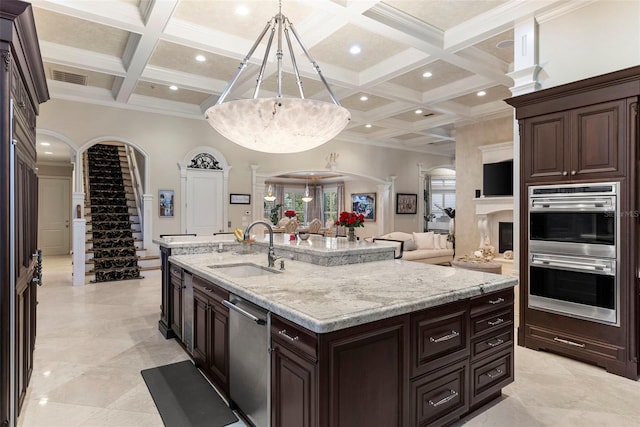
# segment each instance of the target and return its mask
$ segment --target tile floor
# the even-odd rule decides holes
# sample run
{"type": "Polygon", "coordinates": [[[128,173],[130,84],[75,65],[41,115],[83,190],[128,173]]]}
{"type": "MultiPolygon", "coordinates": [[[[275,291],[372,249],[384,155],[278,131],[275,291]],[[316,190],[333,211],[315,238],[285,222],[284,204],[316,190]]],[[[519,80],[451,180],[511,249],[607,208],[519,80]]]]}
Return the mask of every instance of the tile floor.
{"type": "MultiPolygon", "coordinates": [[[[122,427],[164,426],[140,374],[140,370],[188,359],[187,355],[174,340],[165,340],[157,330],[160,299],[160,271],[144,272],[145,279],[85,285],[77,287],[71,286],[71,257],[49,257],[44,258],[44,285],[39,289],[38,324],[34,369],[29,390],[19,421],[19,427],[117,426],[122,427]]],[[[575,426],[640,426],[640,383],[606,373],[602,369],[551,354],[516,347],[516,381],[503,390],[503,396],[481,412],[472,414],[454,425],[499,427],[556,426],[566,427],[575,426]]]]}

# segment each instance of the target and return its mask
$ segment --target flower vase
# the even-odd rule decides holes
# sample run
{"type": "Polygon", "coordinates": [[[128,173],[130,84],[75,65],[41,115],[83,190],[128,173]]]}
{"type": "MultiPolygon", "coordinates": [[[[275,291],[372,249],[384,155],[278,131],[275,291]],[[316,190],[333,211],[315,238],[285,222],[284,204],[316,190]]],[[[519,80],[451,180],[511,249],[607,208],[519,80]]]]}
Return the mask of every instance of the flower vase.
{"type": "Polygon", "coordinates": [[[349,227],[348,230],[348,241],[351,242],[355,242],[356,240],[355,230],[353,227],[349,227]]]}

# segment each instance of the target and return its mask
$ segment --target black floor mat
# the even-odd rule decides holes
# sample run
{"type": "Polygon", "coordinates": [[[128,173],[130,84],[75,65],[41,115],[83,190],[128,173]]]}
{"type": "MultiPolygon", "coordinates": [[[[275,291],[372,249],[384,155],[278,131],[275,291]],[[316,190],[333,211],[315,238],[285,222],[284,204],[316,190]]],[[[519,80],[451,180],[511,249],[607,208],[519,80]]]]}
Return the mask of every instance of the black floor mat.
{"type": "Polygon", "coordinates": [[[141,373],[151,394],[166,427],[221,427],[236,422],[237,418],[199,371],[189,360],[172,364],[144,370],[141,373]]]}

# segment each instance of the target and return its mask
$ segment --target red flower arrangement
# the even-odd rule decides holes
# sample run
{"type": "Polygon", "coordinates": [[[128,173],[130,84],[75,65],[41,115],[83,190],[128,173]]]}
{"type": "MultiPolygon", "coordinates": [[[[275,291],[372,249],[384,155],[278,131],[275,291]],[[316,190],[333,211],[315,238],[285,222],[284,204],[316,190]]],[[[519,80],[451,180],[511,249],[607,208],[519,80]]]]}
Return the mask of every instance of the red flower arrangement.
{"type": "Polygon", "coordinates": [[[354,212],[341,212],[338,219],[335,223],[336,226],[339,226],[351,228],[360,227],[364,227],[364,220],[365,222],[364,214],[357,214],[354,212]]]}
{"type": "Polygon", "coordinates": [[[284,213],[285,216],[289,218],[292,218],[296,216],[296,212],[293,210],[286,210],[284,213]]]}

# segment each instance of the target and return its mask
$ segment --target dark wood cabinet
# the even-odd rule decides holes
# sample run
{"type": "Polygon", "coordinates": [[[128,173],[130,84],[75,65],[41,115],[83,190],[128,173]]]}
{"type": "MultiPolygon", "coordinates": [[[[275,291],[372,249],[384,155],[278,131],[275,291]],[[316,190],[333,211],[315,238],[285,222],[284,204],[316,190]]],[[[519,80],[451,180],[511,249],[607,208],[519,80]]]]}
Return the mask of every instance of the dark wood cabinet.
{"type": "Polygon", "coordinates": [[[520,208],[520,319],[518,331],[518,344],[533,349],[550,351],[603,367],[610,372],[634,379],[639,378],[640,334],[640,289],[636,274],[640,269],[640,224],[637,218],[640,207],[640,144],[638,108],[640,97],[640,66],[630,68],[509,99],[508,103],[516,108],[516,118],[519,122],[521,159],[520,208]],[[617,307],[618,325],[606,324],[528,307],[529,271],[529,209],[527,196],[530,186],[540,184],[563,184],[569,181],[573,183],[614,182],[618,183],[616,226],[620,228],[617,242],[616,267],[618,284],[617,307]]]}
{"type": "Polygon", "coordinates": [[[378,425],[403,427],[447,425],[490,400],[499,396],[503,387],[513,381],[513,289],[506,290],[413,313],[324,334],[316,334],[275,315],[271,316],[272,357],[271,386],[271,416],[273,427],[323,426],[361,426],[378,425]],[[473,343],[482,350],[472,353],[473,343]],[[472,333],[472,324],[476,324],[476,332],[472,333]]]}
{"type": "Polygon", "coordinates": [[[196,364],[227,398],[229,394],[229,328],[228,324],[229,314],[229,309],[222,304],[223,300],[228,299],[228,292],[216,285],[197,276],[193,276],[193,298],[194,302],[193,325],[193,347],[192,356],[196,364]]]}
{"type": "Polygon", "coordinates": [[[37,38],[32,7],[28,2],[16,1],[0,1],[0,79],[2,89],[0,93],[0,183],[0,243],[4,253],[0,257],[0,425],[15,426],[26,394],[33,366],[33,356],[36,334],[37,285],[33,280],[36,273],[37,259],[33,256],[37,251],[37,207],[38,193],[36,163],[36,119],[40,104],[49,99],[45,76],[37,38]],[[10,382],[13,374],[16,381],[10,382]]]}
{"type": "Polygon", "coordinates": [[[172,279],[169,258],[171,255],[171,248],[164,247],[160,247],[161,267],[162,274],[161,285],[161,294],[160,317],[158,324],[158,328],[164,337],[168,339],[176,337],[175,331],[171,327],[172,320],[174,316],[172,312],[174,307],[173,298],[172,279]]]}
{"type": "Polygon", "coordinates": [[[184,272],[181,268],[171,265],[170,266],[171,297],[171,310],[169,311],[170,317],[170,327],[174,334],[178,339],[182,339],[183,318],[184,320],[183,311],[183,300],[184,290],[186,287],[183,282],[183,276],[184,272]]]}
{"type": "Polygon", "coordinates": [[[523,153],[523,170],[528,182],[537,182],[591,180],[623,177],[626,172],[624,157],[625,149],[624,144],[627,119],[625,100],[617,100],[574,109],[570,111],[556,112],[524,119],[522,123],[523,153]]]}

